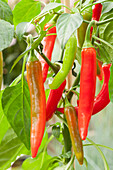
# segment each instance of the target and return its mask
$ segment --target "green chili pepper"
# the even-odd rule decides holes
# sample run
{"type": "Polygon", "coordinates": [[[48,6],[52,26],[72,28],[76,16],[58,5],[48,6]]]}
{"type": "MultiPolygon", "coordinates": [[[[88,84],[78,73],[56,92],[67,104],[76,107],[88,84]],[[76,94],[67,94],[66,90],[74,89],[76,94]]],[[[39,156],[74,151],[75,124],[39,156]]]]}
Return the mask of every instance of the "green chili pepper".
{"type": "MultiPolygon", "coordinates": [[[[81,48],[84,42],[85,38],[86,31],[88,24],[84,22],[83,22],[79,28],[77,30],[78,43],[80,48],[81,48]]],[[[82,12],[84,13],[81,13],[83,17],[84,20],[86,20],[90,21],[92,17],[92,7],[91,7],[87,8],[87,9],[82,12]]]]}
{"type": "Polygon", "coordinates": [[[64,55],[62,68],[61,68],[55,77],[53,81],[49,86],[51,89],[57,89],[62,83],[65,79],[69,72],[69,71],[72,67],[75,57],[77,49],[77,40],[75,34],[73,33],[67,42],[65,47],[65,51],[64,55]]]}

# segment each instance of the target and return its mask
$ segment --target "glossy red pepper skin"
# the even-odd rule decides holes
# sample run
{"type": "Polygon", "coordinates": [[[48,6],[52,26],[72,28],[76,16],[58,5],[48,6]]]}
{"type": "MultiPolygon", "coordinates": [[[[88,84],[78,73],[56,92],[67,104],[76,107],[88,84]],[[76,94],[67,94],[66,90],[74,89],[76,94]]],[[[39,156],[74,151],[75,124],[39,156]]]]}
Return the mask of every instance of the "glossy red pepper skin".
{"type": "Polygon", "coordinates": [[[68,126],[69,130],[72,143],[73,148],[76,158],[81,166],[83,163],[83,156],[84,158],[83,153],[83,148],[82,141],[80,137],[78,126],[78,121],[75,109],[73,106],[68,106],[64,108],[64,113],[65,113],[68,126]]]}
{"type": "MultiPolygon", "coordinates": [[[[44,37],[41,43],[43,44],[43,52],[48,59],[51,60],[53,50],[56,37],[56,35],[52,35],[44,37]]],[[[40,61],[42,65],[42,68],[43,82],[47,81],[46,80],[48,71],[49,67],[49,66],[45,60],[38,54],[37,55],[39,56],[37,56],[40,61]]],[[[56,33],[56,28],[55,26],[53,27],[47,31],[47,35],[48,34],[56,33]]],[[[49,23],[45,25],[44,30],[46,30],[53,25],[51,24],[49,24],[49,23]]]]}
{"type": "MultiPolygon", "coordinates": [[[[101,15],[102,9],[102,4],[100,3],[96,4],[92,7],[92,20],[100,21],[99,20],[101,15]]],[[[90,34],[90,38],[92,35],[93,27],[91,27],[90,34]]]]}
{"type": "MultiPolygon", "coordinates": [[[[110,68],[111,64],[106,64],[108,65],[104,65],[103,68],[104,80],[101,90],[97,96],[96,96],[94,100],[93,111],[92,115],[94,115],[101,111],[102,110],[108,105],[110,101],[109,96],[109,91],[108,86],[110,75],[110,68]]],[[[64,108],[57,108],[57,112],[58,111],[62,113],[64,113],[64,108]]],[[[78,116],[78,106],[75,106],[75,109],[78,116]]],[[[79,102],[78,103],[79,105],[79,102]]]]}
{"type": "Polygon", "coordinates": [[[100,81],[103,80],[103,71],[102,64],[98,59],[97,62],[97,76],[100,81]]]}
{"type": "Polygon", "coordinates": [[[50,120],[53,115],[57,108],[58,103],[60,100],[62,96],[62,94],[66,85],[66,80],[64,80],[64,82],[60,85],[58,89],[51,89],[49,95],[46,106],[46,122],[47,120],[48,122],[49,118],[50,120]]]}
{"type": "Polygon", "coordinates": [[[81,55],[82,61],[81,67],[80,84],[80,95],[79,100],[78,117],[78,122],[80,135],[82,140],[85,140],[87,135],[88,129],[89,124],[93,110],[94,99],[95,95],[96,83],[96,70],[97,72],[96,65],[96,50],[92,47],[88,48],[83,48],[82,51],[81,55]]]}
{"type": "Polygon", "coordinates": [[[43,81],[42,74],[42,67],[40,62],[39,60],[37,61],[28,61],[26,66],[27,72],[27,80],[30,92],[31,108],[31,128],[30,135],[31,149],[33,159],[35,157],[36,157],[38,150],[42,140],[45,128],[46,118],[46,99],[45,94],[43,81]]]}

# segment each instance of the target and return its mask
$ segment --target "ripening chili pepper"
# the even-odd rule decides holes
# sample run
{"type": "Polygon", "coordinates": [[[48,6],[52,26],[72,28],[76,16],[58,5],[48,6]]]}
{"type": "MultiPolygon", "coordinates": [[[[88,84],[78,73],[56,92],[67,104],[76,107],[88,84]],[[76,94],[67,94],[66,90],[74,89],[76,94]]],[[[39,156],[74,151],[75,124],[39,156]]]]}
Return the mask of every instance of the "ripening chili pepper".
{"type": "Polygon", "coordinates": [[[96,63],[96,51],[94,47],[92,45],[90,41],[90,29],[92,25],[93,23],[94,25],[94,21],[91,21],[87,28],[85,40],[82,50],[81,55],[81,66],[80,83],[80,95],[79,100],[78,117],[78,123],[80,135],[82,140],[85,140],[87,135],[88,129],[89,124],[93,110],[94,99],[95,95],[96,83],[96,70],[97,72],[96,63]]]}
{"type": "Polygon", "coordinates": [[[0,91],[1,89],[2,84],[3,72],[3,60],[2,51],[0,51],[0,91]]]}
{"type": "MultiPolygon", "coordinates": [[[[94,102],[92,115],[94,115],[101,111],[102,110],[108,105],[110,101],[109,96],[109,90],[108,86],[110,75],[110,68],[111,64],[106,64],[108,65],[104,65],[103,67],[104,81],[101,89],[98,95],[95,97],[94,102]]],[[[58,111],[64,114],[64,108],[57,108],[57,112],[58,111]]],[[[75,106],[75,109],[78,116],[78,106],[75,106]]],[[[79,106],[79,101],[77,102],[78,104],[79,106]]]]}
{"type": "Polygon", "coordinates": [[[80,137],[78,126],[78,121],[75,108],[68,102],[67,102],[64,109],[64,113],[66,116],[66,118],[69,130],[72,143],[73,148],[76,158],[81,166],[83,163],[83,156],[84,158],[83,153],[83,148],[82,141],[80,137]]]}
{"type": "Polygon", "coordinates": [[[45,128],[46,118],[46,99],[45,94],[43,81],[42,74],[42,67],[40,62],[34,54],[32,53],[30,56],[26,66],[27,72],[27,80],[30,92],[31,108],[31,129],[30,134],[31,150],[33,159],[35,157],[36,157],[38,150],[39,147],[41,143],[43,136],[45,128]]]}
{"type": "Polygon", "coordinates": [[[63,61],[62,67],[56,75],[53,80],[51,84],[49,84],[49,87],[52,89],[57,89],[62,83],[66,78],[66,76],[67,76],[69,72],[72,67],[75,57],[77,49],[77,42],[76,35],[73,33],[67,42],[65,48],[64,56],[63,61]]]}
{"type": "MultiPolygon", "coordinates": [[[[99,20],[101,15],[102,9],[102,4],[100,3],[93,5],[92,10],[92,20],[100,21],[99,20]]],[[[90,37],[92,37],[92,35],[93,27],[91,27],[90,33],[90,37]]]]}
{"type": "MultiPolygon", "coordinates": [[[[85,38],[86,31],[88,24],[84,22],[83,22],[79,28],[77,30],[77,35],[79,47],[82,48],[85,38]]],[[[81,13],[83,17],[84,20],[86,20],[90,21],[92,17],[92,8],[90,7],[88,8],[81,13]]]]}
{"type": "MultiPolygon", "coordinates": [[[[41,43],[43,44],[43,52],[46,57],[50,60],[51,60],[53,50],[56,37],[56,35],[50,35],[45,37],[44,37],[41,43]]],[[[46,80],[49,66],[45,60],[38,54],[37,55],[39,56],[37,56],[39,59],[42,65],[42,68],[43,82],[47,81],[46,80]]],[[[55,26],[53,27],[47,31],[47,34],[51,34],[56,33],[56,28],[55,26]]],[[[46,30],[53,25],[48,23],[44,26],[44,30],[46,30]]]]}
{"type": "Polygon", "coordinates": [[[66,85],[66,80],[64,80],[64,82],[60,85],[58,89],[51,89],[49,95],[46,106],[46,121],[48,121],[52,116],[53,115],[57,108],[58,103],[60,100],[62,96],[63,91],[66,85]]]}

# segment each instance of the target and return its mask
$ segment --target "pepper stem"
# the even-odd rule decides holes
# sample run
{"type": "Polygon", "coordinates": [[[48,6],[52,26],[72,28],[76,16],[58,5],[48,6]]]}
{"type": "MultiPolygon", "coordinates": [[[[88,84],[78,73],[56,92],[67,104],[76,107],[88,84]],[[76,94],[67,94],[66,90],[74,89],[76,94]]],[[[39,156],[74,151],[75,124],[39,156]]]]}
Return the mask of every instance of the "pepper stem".
{"type": "Polygon", "coordinates": [[[90,32],[91,26],[95,24],[95,20],[94,20],[90,22],[87,28],[86,33],[85,40],[83,46],[83,48],[87,48],[92,47],[91,41],[90,38],[90,32]]]}

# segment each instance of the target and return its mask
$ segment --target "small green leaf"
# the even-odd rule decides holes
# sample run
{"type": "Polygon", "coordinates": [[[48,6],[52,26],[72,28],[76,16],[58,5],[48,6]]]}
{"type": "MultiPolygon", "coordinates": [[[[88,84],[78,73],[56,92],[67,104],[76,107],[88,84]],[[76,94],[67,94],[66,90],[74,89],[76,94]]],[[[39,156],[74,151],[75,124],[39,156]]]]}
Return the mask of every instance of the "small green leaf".
{"type": "Polygon", "coordinates": [[[22,82],[21,82],[15,86],[11,87],[7,87],[4,91],[2,97],[2,105],[5,116],[6,114],[7,119],[21,141],[22,141],[29,150],[30,146],[30,99],[28,86],[25,80],[24,81],[22,85],[22,82]]]}
{"type": "Polygon", "coordinates": [[[76,28],[79,28],[83,21],[83,20],[82,16],[78,13],[72,14],[65,13],[61,15],[58,19],[56,25],[58,38],[60,42],[61,46],[61,48],[64,48],[66,43],[72,34],[73,33],[78,29],[76,28]]]}
{"type": "Polygon", "coordinates": [[[28,154],[29,152],[22,143],[16,135],[13,130],[13,129],[10,128],[6,133],[0,145],[0,170],[5,170],[11,166],[11,163],[15,161],[18,155],[19,157],[22,154],[28,154]]]}
{"type": "Polygon", "coordinates": [[[9,122],[8,122],[6,117],[3,112],[1,100],[3,91],[1,92],[0,93],[0,144],[1,142],[1,141],[8,129],[10,127],[9,122]]]}
{"type": "Polygon", "coordinates": [[[14,21],[15,28],[19,23],[24,22],[30,22],[32,18],[33,18],[38,15],[41,11],[41,5],[40,1],[26,0],[21,0],[15,7],[13,11],[14,21]]]}
{"type": "Polygon", "coordinates": [[[69,151],[68,152],[61,155],[60,156],[60,157],[65,158],[71,158],[72,153],[73,152],[69,151]]]}
{"type": "Polygon", "coordinates": [[[113,63],[110,68],[110,74],[109,87],[109,93],[110,101],[113,102],[113,63]]]}
{"type": "Polygon", "coordinates": [[[53,126],[52,129],[52,134],[57,138],[61,137],[60,136],[60,126],[53,126]]]}
{"type": "Polygon", "coordinates": [[[2,0],[0,0],[0,19],[2,19],[11,23],[12,25],[13,23],[13,15],[11,10],[9,6],[6,1],[2,0]]]}
{"type": "Polygon", "coordinates": [[[13,38],[14,34],[14,28],[9,22],[2,20],[0,20],[0,51],[1,51],[9,46],[13,38]]]}
{"type": "Polygon", "coordinates": [[[102,14],[109,12],[113,7],[113,2],[105,2],[103,3],[102,14]]]}
{"type": "Polygon", "coordinates": [[[61,3],[48,3],[41,12],[41,14],[45,13],[58,7],[63,6],[65,6],[61,3]]]}
{"type": "Polygon", "coordinates": [[[16,33],[19,40],[20,42],[22,40],[23,36],[26,32],[30,24],[29,22],[21,22],[23,23],[19,23],[16,28],[16,33]]]}

